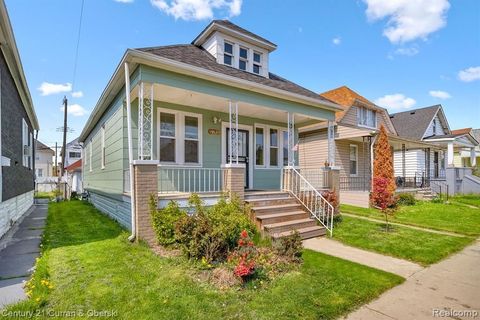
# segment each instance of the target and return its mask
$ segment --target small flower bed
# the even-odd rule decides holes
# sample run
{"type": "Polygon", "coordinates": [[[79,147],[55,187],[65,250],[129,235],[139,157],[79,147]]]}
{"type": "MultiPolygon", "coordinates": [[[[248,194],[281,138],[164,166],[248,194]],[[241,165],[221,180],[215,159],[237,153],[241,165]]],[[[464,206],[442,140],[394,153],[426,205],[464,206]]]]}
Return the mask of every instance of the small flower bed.
{"type": "Polygon", "coordinates": [[[202,279],[222,289],[240,285],[247,285],[255,288],[283,273],[295,268],[301,260],[301,240],[298,234],[283,239],[275,243],[275,247],[269,242],[258,248],[250,236],[257,235],[257,231],[237,199],[228,200],[223,198],[215,205],[209,208],[205,207],[198,195],[194,194],[189,198],[190,214],[180,208],[175,202],[171,202],[165,209],[156,210],[155,197],[151,197],[151,208],[152,222],[159,245],[174,249],[180,249],[199,271],[193,275],[197,280],[202,279]]]}

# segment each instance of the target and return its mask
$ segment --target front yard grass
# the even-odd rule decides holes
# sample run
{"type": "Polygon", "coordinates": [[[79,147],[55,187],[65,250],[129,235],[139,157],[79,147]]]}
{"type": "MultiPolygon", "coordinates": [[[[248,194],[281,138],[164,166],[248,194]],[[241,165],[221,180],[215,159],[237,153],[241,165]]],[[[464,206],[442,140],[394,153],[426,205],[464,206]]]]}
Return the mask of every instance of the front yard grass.
{"type": "MultiPolygon", "coordinates": [[[[403,206],[398,209],[391,221],[393,222],[439,230],[452,232],[470,236],[476,236],[480,235],[480,208],[473,208],[457,201],[480,201],[473,196],[471,199],[468,197],[455,197],[451,203],[437,203],[425,201],[418,201],[415,205],[409,206],[403,206]]],[[[383,220],[384,216],[379,210],[370,208],[362,208],[349,205],[341,205],[339,210],[343,213],[348,213],[383,220]]]]}
{"type": "Polygon", "coordinates": [[[343,221],[335,226],[333,234],[334,238],[348,245],[415,262],[425,266],[437,262],[451,254],[460,250],[473,241],[471,237],[450,236],[412,229],[407,227],[395,226],[391,225],[389,233],[384,231],[385,224],[368,221],[363,219],[344,216],[343,221]]]}
{"type": "Polygon", "coordinates": [[[37,191],[34,197],[38,199],[53,199],[55,196],[54,192],[47,192],[37,191]]]}
{"type": "Polygon", "coordinates": [[[130,244],[127,239],[129,234],[116,223],[100,213],[92,206],[79,201],[50,204],[41,257],[31,282],[31,298],[10,307],[8,311],[30,311],[45,315],[68,311],[82,311],[86,317],[88,310],[117,312],[113,318],[126,319],[331,319],[337,318],[372,300],[386,290],[403,282],[402,277],[308,250],[304,250],[304,262],[298,270],[287,274],[257,288],[221,291],[199,279],[199,270],[194,268],[184,257],[164,258],[154,255],[150,249],[142,244],[130,244]]]}
{"type": "Polygon", "coordinates": [[[451,200],[453,202],[458,202],[464,204],[471,205],[469,206],[474,206],[480,209],[480,195],[476,194],[465,194],[467,195],[456,196],[452,197],[451,200]]]}

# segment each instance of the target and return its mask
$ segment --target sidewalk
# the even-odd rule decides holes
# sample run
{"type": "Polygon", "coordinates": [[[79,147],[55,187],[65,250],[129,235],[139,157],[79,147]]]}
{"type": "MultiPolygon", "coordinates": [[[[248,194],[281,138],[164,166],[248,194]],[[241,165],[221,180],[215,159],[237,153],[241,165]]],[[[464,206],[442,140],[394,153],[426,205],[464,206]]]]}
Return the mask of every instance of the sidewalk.
{"type": "Polygon", "coordinates": [[[375,320],[398,319],[437,319],[441,318],[466,319],[480,319],[480,238],[477,241],[460,252],[441,262],[431,266],[415,274],[400,285],[383,294],[376,300],[362,307],[348,316],[347,319],[354,320],[362,319],[375,320]],[[440,316],[441,311],[454,311],[458,313],[448,316],[440,316]],[[475,316],[469,315],[468,312],[477,312],[475,316]]]}
{"type": "Polygon", "coordinates": [[[320,238],[314,238],[303,241],[303,244],[305,248],[358,263],[399,275],[405,278],[407,278],[420,271],[423,270],[423,267],[415,263],[408,261],[356,248],[345,245],[339,242],[325,237],[320,238]]]}
{"type": "Polygon", "coordinates": [[[40,250],[39,246],[46,221],[48,202],[45,204],[39,204],[35,205],[24,215],[22,220],[17,222],[8,232],[0,242],[0,309],[2,309],[7,305],[22,300],[26,298],[23,288],[23,281],[28,280],[35,262],[35,259],[39,256],[40,250]]]}

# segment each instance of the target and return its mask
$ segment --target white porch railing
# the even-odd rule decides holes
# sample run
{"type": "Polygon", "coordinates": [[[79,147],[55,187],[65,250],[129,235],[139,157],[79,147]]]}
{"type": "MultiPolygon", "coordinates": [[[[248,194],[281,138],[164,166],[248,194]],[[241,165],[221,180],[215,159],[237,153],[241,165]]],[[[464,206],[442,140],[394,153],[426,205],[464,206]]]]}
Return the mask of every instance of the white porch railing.
{"type": "Polygon", "coordinates": [[[158,166],[158,187],[159,193],[198,193],[221,192],[223,187],[223,177],[221,168],[200,168],[174,167],[158,166]]]}
{"type": "Polygon", "coordinates": [[[300,172],[293,167],[285,167],[282,171],[282,189],[288,192],[301,202],[306,209],[330,232],[331,237],[333,233],[333,226],[334,208],[308,180],[300,174],[300,172]]]}

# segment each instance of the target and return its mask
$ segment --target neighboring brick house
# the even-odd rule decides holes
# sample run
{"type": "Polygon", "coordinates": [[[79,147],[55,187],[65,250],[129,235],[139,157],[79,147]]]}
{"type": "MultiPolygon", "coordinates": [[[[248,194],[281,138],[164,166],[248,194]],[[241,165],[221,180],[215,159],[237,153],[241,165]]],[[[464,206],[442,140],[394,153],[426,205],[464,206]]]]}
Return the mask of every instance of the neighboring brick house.
{"type": "Polygon", "coordinates": [[[38,121],[34,109],[10,23],[4,2],[0,0],[0,133],[1,166],[0,171],[0,237],[4,234],[18,218],[22,216],[30,207],[33,203],[35,174],[34,161],[34,131],[39,129],[38,121]]]}

